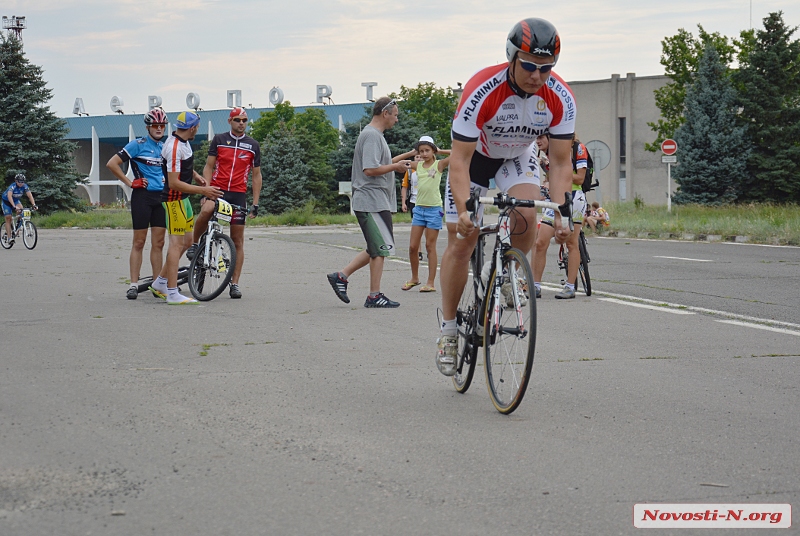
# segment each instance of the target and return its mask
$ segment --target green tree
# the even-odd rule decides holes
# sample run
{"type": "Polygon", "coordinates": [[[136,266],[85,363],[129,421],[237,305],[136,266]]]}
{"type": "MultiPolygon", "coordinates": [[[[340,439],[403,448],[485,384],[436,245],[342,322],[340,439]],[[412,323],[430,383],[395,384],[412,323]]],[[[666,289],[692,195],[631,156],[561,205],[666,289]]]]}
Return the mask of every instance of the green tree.
{"type": "Polygon", "coordinates": [[[280,125],[273,131],[261,145],[262,156],[261,165],[263,180],[259,204],[266,209],[267,213],[278,214],[293,209],[300,208],[313,197],[309,191],[308,186],[309,166],[299,156],[302,152],[302,145],[296,133],[285,125],[280,125]]]}
{"type": "Polygon", "coordinates": [[[408,117],[414,119],[422,128],[422,132],[418,132],[417,139],[422,135],[431,135],[440,148],[451,148],[451,127],[457,104],[457,99],[451,88],[437,88],[433,82],[419,83],[416,88],[401,86],[400,93],[391,93],[390,97],[398,99],[401,117],[408,117]]]}
{"type": "Polygon", "coordinates": [[[284,103],[277,104],[273,110],[267,112],[263,112],[258,119],[254,120],[250,127],[249,135],[261,143],[266,140],[268,136],[282,124],[288,125],[293,120],[295,113],[294,108],[288,100],[284,103]]]}
{"type": "MultiPolygon", "coordinates": [[[[335,172],[329,161],[328,155],[339,146],[339,131],[332,126],[323,109],[310,107],[301,113],[296,113],[290,102],[278,104],[273,111],[265,112],[251,126],[250,135],[262,144],[273,134],[283,129],[291,134],[292,139],[299,144],[300,149],[295,156],[307,166],[305,185],[310,195],[319,205],[329,210],[338,210],[337,198],[338,186],[335,179],[335,172]]],[[[265,181],[269,178],[265,176],[265,181]]]]}
{"type": "Polygon", "coordinates": [[[797,28],[788,28],[783,20],[782,12],[773,12],[763,19],[764,30],[757,30],[751,51],[743,60],[735,79],[740,89],[741,117],[752,140],[752,151],[747,161],[747,172],[743,174],[740,190],[742,200],[752,201],[800,202],[800,114],[800,42],[791,38],[797,28]]]}
{"type": "Polygon", "coordinates": [[[76,184],[82,181],[74,166],[73,155],[76,145],[63,139],[68,132],[67,123],[55,115],[46,104],[52,96],[52,90],[48,89],[42,77],[43,72],[41,68],[30,63],[25,56],[21,41],[14,34],[0,35],[0,136],[0,179],[7,185],[17,173],[24,173],[39,205],[47,212],[63,209],[75,209],[81,207],[80,199],[75,195],[76,184]]]}
{"type": "Polygon", "coordinates": [[[698,24],[699,37],[695,38],[692,33],[680,28],[676,35],[662,39],[662,54],[660,62],[665,68],[665,73],[672,81],[654,91],[656,104],[661,112],[661,118],[654,122],[647,123],[656,134],[656,140],[652,143],[645,143],[645,149],[654,152],[660,149],[660,145],[663,140],[674,136],[676,130],[684,121],[683,112],[687,86],[692,83],[693,76],[697,69],[701,53],[707,43],[713,43],[724,65],[729,65],[742,42],[738,41],[731,44],[728,38],[716,32],[709,34],[698,24]]]}
{"type": "Polygon", "coordinates": [[[673,197],[676,203],[695,203],[713,205],[734,202],[737,196],[736,185],[749,151],[749,144],[746,139],[744,127],[738,126],[736,101],[737,95],[727,74],[727,68],[712,42],[708,42],[700,58],[698,69],[692,84],[687,87],[685,102],[685,121],[676,131],[675,138],[680,148],[680,166],[676,167],[673,176],[679,186],[679,192],[673,197]]]}

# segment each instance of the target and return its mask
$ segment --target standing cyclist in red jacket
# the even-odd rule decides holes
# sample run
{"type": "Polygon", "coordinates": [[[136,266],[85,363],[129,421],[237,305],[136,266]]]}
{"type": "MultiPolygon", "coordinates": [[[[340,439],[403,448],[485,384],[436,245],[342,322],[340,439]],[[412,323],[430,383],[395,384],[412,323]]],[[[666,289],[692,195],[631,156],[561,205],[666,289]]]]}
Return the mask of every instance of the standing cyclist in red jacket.
{"type": "MultiPolygon", "coordinates": [[[[258,142],[245,134],[248,118],[245,108],[237,107],[230,112],[228,122],[231,127],[230,132],[214,136],[209,146],[208,157],[202,174],[210,184],[223,190],[223,199],[234,205],[240,206],[243,210],[235,210],[230,227],[230,234],[236,248],[237,261],[231,281],[229,294],[231,298],[238,299],[243,296],[238,284],[244,262],[244,231],[247,212],[247,179],[252,169],[252,181],[253,203],[249,215],[252,219],[257,215],[259,198],[262,185],[262,177],[260,167],[260,147],[258,142]]],[[[193,258],[197,250],[199,241],[214,210],[215,203],[203,201],[194,229],[194,240],[187,253],[188,258],[193,258]]]]}

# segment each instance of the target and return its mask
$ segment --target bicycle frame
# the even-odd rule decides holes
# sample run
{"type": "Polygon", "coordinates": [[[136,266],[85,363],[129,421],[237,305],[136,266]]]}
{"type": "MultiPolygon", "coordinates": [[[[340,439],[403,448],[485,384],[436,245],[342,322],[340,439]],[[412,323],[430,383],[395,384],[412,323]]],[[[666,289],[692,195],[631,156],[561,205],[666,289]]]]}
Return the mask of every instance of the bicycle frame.
{"type": "MultiPolygon", "coordinates": [[[[203,266],[208,267],[211,261],[210,251],[212,242],[214,235],[218,233],[223,234],[223,228],[219,220],[230,222],[233,217],[235,208],[240,209],[242,207],[235,206],[222,199],[215,200],[215,208],[208,222],[207,229],[203,246],[203,256],[202,258],[203,266]]],[[[216,260],[217,254],[212,257],[216,260]]]]}
{"type": "MultiPolygon", "coordinates": [[[[497,234],[495,246],[492,253],[490,275],[501,265],[505,253],[512,248],[511,239],[511,214],[515,207],[525,207],[548,208],[558,212],[561,216],[563,226],[573,228],[571,216],[571,196],[567,194],[563,205],[547,201],[525,200],[519,200],[504,193],[500,193],[495,197],[480,197],[472,196],[466,207],[470,210],[470,201],[473,205],[473,213],[477,213],[477,203],[499,206],[500,211],[497,223],[480,227],[480,235],[497,234]]],[[[501,302],[501,289],[500,285],[495,285],[493,302],[494,306],[491,312],[491,321],[492,330],[498,330],[501,302]]],[[[521,308],[517,305],[516,312],[520,328],[515,335],[520,338],[526,336],[521,308]]],[[[517,277],[510,277],[511,293],[519,293],[517,277]]],[[[482,276],[478,276],[484,301],[486,298],[486,291],[482,276]]],[[[497,331],[490,333],[492,337],[497,331]]],[[[506,328],[506,332],[513,333],[506,328]]]]}

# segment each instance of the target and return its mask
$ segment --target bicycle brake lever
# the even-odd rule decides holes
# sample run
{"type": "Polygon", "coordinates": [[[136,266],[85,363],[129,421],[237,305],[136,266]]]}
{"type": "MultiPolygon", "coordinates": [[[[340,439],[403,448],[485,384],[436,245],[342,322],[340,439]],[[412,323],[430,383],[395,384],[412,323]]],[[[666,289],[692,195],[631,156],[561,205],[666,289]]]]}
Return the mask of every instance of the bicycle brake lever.
{"type": "Polygon", "coordinates": [[[565,203],[559,206],[559,211],[561,215],[563,225],[565,219],[569,220],[568,221],[568,226],[571,233],[574,229],[574,223],[572,217],[572,203],[571,192],[565,192],[565,203]]]}

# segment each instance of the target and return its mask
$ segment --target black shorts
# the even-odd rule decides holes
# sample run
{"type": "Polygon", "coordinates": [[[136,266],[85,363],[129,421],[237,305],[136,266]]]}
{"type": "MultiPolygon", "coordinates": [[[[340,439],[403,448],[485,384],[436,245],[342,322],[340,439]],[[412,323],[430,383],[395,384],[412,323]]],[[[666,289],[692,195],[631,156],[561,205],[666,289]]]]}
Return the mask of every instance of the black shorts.
{"type": "Polygon", "coordinates": [[[485,156],[475,151],[471,159],[469,173],[471,182],[479,185],[488,188],[490,183],[490,179],[494,178],[498,171],[506,160],[502,159],[493,159],[485,156]]]}
{"type": "Polygon", "coordinates": [[[138,188],[132,190],[131,200],[130,202],[132,222],[134,230],[141,230],[150,227],[166,228],[166,216],[162,202],[162,191],[151,191],[144,189],[138,188]]]}
{"type": "Polygon", "coordinates": [[[245,225],[247,213],[247,197],[245,192],[232,192],[223,190],[223,194],[222,199],[234,205],[234,209],[233,216],[230,223],[232,225],[245,225]],[[236,206],[241,207],[239,210],[236,206]]]}

